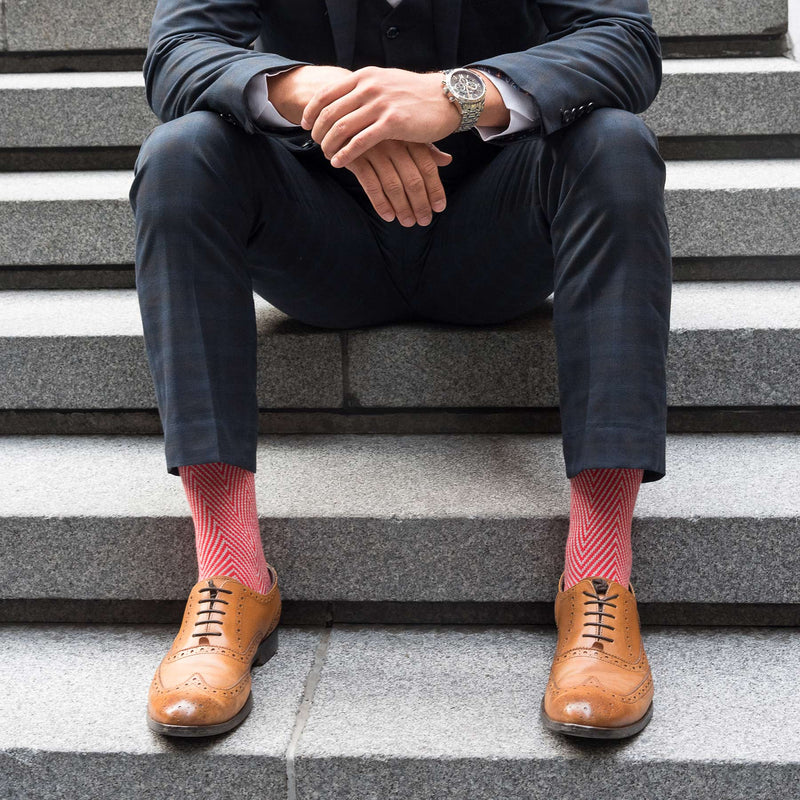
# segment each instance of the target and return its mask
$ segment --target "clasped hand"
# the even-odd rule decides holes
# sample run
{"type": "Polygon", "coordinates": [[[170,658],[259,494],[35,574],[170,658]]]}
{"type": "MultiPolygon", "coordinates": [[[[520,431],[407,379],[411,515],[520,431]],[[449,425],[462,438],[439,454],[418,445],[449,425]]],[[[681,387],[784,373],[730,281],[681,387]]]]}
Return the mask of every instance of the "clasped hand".
{"type": "Polygon", "coordinates": [[[445,209],[446,198],[438,170],[453,159],[432,144],[453,132],[460,124],[460,113],[441,92],[441,75],[370,67],[353,72],[335,67],[304,66],[270,78],[270,98],[280,113],[309,131],[333,166],[347,168],[355,175],[378,214],[387,222],[396,219],[405,227],[430,224],[433,213],[445,209]]]}

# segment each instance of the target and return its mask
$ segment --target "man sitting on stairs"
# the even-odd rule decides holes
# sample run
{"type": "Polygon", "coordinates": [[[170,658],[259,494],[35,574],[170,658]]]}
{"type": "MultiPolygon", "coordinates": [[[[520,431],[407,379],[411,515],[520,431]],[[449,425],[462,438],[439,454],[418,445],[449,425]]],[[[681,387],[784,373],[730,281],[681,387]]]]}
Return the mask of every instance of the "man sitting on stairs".
{"type": "Polygon", "coordinates": [[[167,470],[183,480],[195,526],[199,579],[190,592],[181,628],[152,680],[147,723],[162,735],[199,736],[221,733],[239,724],[251,709],[250,669],[275,653],[280,605],[277,576],[263,554],[254,491],[258,417],[254,291],[295,319],[318,327],[347,328],[416,319],[471,325],[502,323],[530,312],[552,293],[565,464],[572,491],[565,569],[556,592],[558,644],[540,714],[549,729],[584,737],[622,738],[640,731],[652,716],[652,678],[641,640],[635,596],[631,587],[631,518],[640,483],[665,475],[666,361],[672,266],[664,208],[664,167],[654,135],[637,117],[654,99],[661,81],[660,49],[645,0],[158,0],[144,69],[149,102],[162,122],[141,148],[130,198],[136,215],[136,277],[147,351],[165,435],[167,470]]]}

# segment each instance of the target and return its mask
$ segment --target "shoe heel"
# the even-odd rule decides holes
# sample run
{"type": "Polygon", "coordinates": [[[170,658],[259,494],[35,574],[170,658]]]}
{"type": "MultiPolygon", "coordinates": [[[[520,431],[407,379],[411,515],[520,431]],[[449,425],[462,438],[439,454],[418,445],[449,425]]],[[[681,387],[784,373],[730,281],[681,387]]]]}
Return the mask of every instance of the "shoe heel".
{"type": "Polygon", "coordinates": [[[251,666],[261,666],[274,656],[277,652],[278,648],[278,631],[276,628],[271,634],[262,641],[257,650],[251,666]]]}

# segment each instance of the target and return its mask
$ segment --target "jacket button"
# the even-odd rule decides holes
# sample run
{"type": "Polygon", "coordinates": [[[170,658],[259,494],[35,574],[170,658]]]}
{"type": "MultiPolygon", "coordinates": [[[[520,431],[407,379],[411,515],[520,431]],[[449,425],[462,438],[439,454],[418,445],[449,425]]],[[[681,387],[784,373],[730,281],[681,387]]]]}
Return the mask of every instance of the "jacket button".
{"type": "Polygon", "coordinates": [[[312,140],[308,140],[303,142],[304,143],[300,146],[304,149],[309,149],[313,147],[314,145],[314,141],[312,140]]]}
{"type": "Polygon", "coordinates": [[[387,28],[385,33],[386,37],[390,39],[394,39],[398,38],[400,34],[400,30],[395,26],[391,26],[387,28]]]}
{"type": "Polygon", "coordinates": [[[574,114],[573,110],[566,110],[562,112],[562,120],[564,124],[568,124],[572,122],[574,118],[574,114]]]}

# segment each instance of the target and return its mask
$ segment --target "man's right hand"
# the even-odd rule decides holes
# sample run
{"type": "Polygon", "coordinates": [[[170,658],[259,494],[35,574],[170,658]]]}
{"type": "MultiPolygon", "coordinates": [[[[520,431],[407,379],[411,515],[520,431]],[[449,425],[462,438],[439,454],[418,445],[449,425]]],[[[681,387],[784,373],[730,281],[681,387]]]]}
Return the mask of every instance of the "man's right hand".
{"type": "Polygon", "coordinates": [[[284,118],[296,125],[300,125],[305,107],[316,93],[328,85],[350,74],[350,70],[335,66],[303,65],[267,78],[268,94],[269,100],[284,118]]]}
{"type": "MultiPolygon", "coordinates": [[[[346,167],[356,176],[376,211],[388,223],[397,218],[404,227],[411,227],[416,224],[427,225],[432,221],[432,213],[444,210],[446,203],[445,193],[439,176],[439,168],[448,165],[453,158],[431,144],[385,140],[374,146],[346,167]]],[[[290,122],[299,125],[307,104],[319,90],[350,73],[347,69],[334,66],[303,65],[268,78],[268,97],[279,113],[290,122]]]]}
{"type": "Polygon", "coordinates": [[[452,156],[443,152],[432,144],[384,140],[353,161],[346,167],[356,176],[378,214],[388,223],[397,218],[402,226],[411,227],[415,224],[426,226],[432,221],[433,212],[442,212],[446,205],[445,193],[439,174],[439,168],[448,165],[452,160],[452,156]]]}

